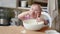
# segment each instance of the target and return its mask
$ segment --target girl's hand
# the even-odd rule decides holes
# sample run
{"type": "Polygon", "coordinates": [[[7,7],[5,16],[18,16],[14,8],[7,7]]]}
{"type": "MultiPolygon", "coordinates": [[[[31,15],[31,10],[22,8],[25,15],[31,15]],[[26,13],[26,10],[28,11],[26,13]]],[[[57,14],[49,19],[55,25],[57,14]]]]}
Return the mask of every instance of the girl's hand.
{"type": "Polygon", "coordinates": [[[36,18],[36,20],[37,22],[44,21],[44,24],[47,25],[48,23],[48,21],[40,18],[36,18]]]}
{"type": "Polygon", "coordinates": [[[36,18],[37,23],[38,22],[42,21],[42,19],[38,17],[39,18],[36,18]]]}

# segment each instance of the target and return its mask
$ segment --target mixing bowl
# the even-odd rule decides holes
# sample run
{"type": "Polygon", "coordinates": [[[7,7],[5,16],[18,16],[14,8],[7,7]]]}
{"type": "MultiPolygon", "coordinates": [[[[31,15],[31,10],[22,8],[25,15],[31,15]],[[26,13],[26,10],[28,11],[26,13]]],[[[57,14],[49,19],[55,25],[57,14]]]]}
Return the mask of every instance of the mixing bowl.
{"type": "Polygon", "coordinates": [[[32,30],[40,30],[44,25],[44,21],[37,22],[36,19],[27,19],[29,20],[25,20],[24,19],[23,24],[25,28],[25,29],[32,30]]]}

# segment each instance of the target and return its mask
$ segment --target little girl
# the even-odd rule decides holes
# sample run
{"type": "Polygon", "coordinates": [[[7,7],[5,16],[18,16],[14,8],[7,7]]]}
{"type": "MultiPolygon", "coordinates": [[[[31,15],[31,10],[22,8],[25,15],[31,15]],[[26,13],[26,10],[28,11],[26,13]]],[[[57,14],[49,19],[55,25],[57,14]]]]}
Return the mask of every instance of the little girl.
{"type": "Polygon", "coordinates": [[[46,22],[48,21],[43,18],[39,18],[41,17],[41,12],[42,10],[40,5],[38,4],[32,4],[32,5],[29,11],[24,12],[18,15],[18,18],[23,21],[24,20],[32,18],[37,20],[35,21],[39,21],[38,22],[42,20],[44,21],[44,24],[49,24],[46,22]]]}

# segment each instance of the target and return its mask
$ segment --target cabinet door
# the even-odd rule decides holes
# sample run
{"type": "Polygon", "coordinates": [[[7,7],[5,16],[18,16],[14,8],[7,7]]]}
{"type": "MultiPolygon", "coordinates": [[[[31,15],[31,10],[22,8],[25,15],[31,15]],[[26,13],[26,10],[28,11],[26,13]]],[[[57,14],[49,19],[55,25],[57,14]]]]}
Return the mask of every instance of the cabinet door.
{"type": "Polygon", "coordinates": [[[57,1],[59,0],[49,0],[49,12],[51,16],[53,21],[51,27],[51,28],[57,30],[55,31],[60,31],[60,19],[59,21],[60,17],[58,14],[58,2],[57,1]]]}
{"type": "Polygon", "coordinates": [[[53,21],[54,19],[58,14],[58,2],[57,1],[59,0],[48,0],[48,11],[52,18],[53,21]]]}
{"type": "Polygon", "coordinates": [[[16,4],[17,0],[0,0],[0,7],[5,7],[12,8],[16,8],[16,4]]]}

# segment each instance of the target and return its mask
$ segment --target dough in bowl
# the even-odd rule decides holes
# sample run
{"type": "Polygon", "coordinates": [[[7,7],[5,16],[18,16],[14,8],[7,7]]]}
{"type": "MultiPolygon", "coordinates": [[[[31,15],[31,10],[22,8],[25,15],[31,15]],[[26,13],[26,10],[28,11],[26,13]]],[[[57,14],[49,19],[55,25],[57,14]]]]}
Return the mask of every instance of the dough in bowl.
{"type": "Polygon", "coordinates": [[[44,21],[37,22],[36,19],[30,19],[22,21],[27,24],[44,24],[44,21]]]}

